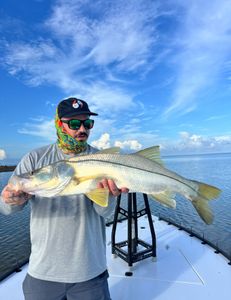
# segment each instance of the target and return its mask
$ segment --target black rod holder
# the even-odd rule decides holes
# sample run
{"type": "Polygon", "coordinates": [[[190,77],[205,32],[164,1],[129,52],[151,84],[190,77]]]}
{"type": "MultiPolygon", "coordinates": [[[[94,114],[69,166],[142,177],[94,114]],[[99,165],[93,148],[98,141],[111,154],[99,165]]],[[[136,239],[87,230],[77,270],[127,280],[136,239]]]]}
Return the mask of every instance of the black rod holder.
{"type": "Polygon", "coordinates": [[[111,239],[112,243],[112,253],[118,256],[127,262],[130,267],[135,263],[146,258],[151,257],[156,258],[156,237],[154,228],[149,204],[147,195],[143,193],[144,208],[138,212],[137,207],[137,200],[136,193],[128,193],[127,204],[127,209],[121,208],[121,195],[117,197],[117,202],[115,210],[114,219],[112,229],[111,239]],[[150,244],[140,239],[139,240],[138,223],[138,218],[145,215],[147,215],[150,231],[152,242],[152,244],[150,244]],[[117,225],[119,221],[119,216],[120,214],[125,217],[123,220],[127,220],[127,240],[116,242],[116,233],[117,225]],[[146,250],[138,250],[138,245],[140,245],[146,250]],[[127,251],[122,248],[127,247],[127,251]]]}

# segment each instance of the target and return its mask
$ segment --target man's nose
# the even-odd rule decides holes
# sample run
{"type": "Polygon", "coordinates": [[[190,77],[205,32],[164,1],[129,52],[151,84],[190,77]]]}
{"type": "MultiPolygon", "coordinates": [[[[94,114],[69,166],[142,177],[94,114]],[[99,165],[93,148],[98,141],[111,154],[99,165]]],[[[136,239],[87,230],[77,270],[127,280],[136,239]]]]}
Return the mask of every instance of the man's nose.
{"type": "Polygon", "coordinates": [[[86,129],[82,123],[80,127],[79,126],[79,131],[83,131],[86,132],[86,129]]]}

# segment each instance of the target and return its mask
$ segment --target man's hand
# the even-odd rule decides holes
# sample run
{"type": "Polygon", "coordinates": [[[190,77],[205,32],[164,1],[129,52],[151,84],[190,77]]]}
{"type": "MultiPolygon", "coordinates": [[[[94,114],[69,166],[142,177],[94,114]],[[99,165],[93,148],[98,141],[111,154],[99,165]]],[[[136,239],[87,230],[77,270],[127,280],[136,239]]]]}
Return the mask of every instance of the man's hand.
{"type": "Polygon", "coordinates": [[[11,185],[8,184],[3,190],[1,194],[2,198],[2,199],[6,204],[13,205],[21,205],[23,204],[27,201],[33,196],[22,191],[17,190],[19,191],[13,189],[11,185]]]}
{"type": "Polygon", "coordinates": [[[120,189],[118,188],[113,180],[109,179],[104,179],[100,181],[97,186],[99,188],[107,188],[110,192],[112,195],[117,197],[118,196],[122,193],[128,193],[129,191],[129,189],[125,187],[123,187],[120,189]]]}

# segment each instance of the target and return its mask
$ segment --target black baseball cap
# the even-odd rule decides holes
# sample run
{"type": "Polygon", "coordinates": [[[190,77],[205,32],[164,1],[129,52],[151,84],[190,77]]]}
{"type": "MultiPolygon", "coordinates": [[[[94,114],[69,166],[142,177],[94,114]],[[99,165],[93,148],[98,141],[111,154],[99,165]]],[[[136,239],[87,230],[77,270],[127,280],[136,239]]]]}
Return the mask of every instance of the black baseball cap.
{"type": "Polygon", "coordinates": [[[61,120],[62,117],[71,117],[82,114],[91,115],[99,115],[96,113],[94,113],[90,111],[87,103],[83,100],[71,97],[63,100],[58,104],[58,116],[61,120]]]}

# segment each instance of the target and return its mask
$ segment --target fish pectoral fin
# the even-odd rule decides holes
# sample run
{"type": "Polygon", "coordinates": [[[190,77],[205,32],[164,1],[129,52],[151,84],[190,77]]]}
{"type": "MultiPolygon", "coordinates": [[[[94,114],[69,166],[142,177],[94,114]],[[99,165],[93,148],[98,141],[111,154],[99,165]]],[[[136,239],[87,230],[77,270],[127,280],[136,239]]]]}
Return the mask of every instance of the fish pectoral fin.
{"type": "Polygon", "coordinates": [[[83,176],[79,177],[75,176],[72,178],[72,181],[74,185],[78,185],[84,182],[91,180],[94,180],[98,177],[92,176],[83,176]]]}
{"type": "Polygon", "coordinates": [[[167,191],[168,192],[163,192],[154,194],[150,194],[150,195],[153,199],[158,201],[159,202],[163,205],[168,207],[173,208],[175,209],[176,207],[176,203],[175,199],[173,199],[175,195],[175,194],[172,193],[167,191]]]}
{"type": "Polygon", "coordinates": [[[132,154],[137,155],[139,155],[151,160],[161,165],[163,165],[164,164],[160,157],[160,147],[158,146],[154,146],[147,148],[139,151],[135,153],[132,154]]]}
{"type": "Polygon", "coordinates": [[[75,179],[78,181],[78,184],[82,183],[89,180],[93,180],[97,178],[96,176],[82,176],[75,179]]]}
{"type": "Polygon", "coordinates": [[[104,188],[98,188],[86,193],[86,195],[87,197],[94,202],[99,205],[103,207],[107,207],[108,205],[109,190],[104,188]]]}

